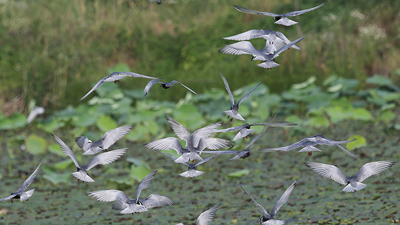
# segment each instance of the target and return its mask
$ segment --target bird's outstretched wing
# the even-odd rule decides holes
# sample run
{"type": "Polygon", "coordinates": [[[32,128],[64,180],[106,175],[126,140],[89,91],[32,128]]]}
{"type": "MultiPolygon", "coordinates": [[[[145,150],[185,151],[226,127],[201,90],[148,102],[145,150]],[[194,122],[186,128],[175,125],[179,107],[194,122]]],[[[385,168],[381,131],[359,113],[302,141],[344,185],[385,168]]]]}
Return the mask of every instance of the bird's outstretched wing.
{"type": "Polygon", "coordinates": [[[255,201],[255,199],[241,186],[240,186],[249,196],[251,199],[253,203],[259,210],[265,218],[271,218],[271,216],[265,209],[262,205],[255,201]]]}
{"type": "Polygon", "coordinates": [[[389,168],[395,164],[395,162],[391,161],[376,161],[378,162],[373,162],[367,163],[362,166],[359,171],[356,175],[356,179],[360,182],[364,181],[366,179],[371,176],[379,173],[389,168]]]}
{"type": "Polygon", "coordinates": [[[234,8],[241,12],[249,14],[262,15],[270,16],[275,17],[280,16],[282,15],[266,12],[262,12],[250,9],[245,8],[235,5],[234,4],[234,8]]]}
{"type": "Polygon", "coordinates": [[[221,204],[219,203],[210,209],[200,214],[197,220],[197,221],[196,225],[209,225],[213,219],[216,212],[221,204]]]}
{"type": "Polygon", "coordinates": [[[271,216],[274,217],[277,212],[281,207],[281,206],[287,202],[294,188],[296,182],[295,180],[283,194],[274,207],[271,211],[271,216]]]}
{"type": "Polygon", "coordinates": [[[137,190],[136,199],[136,203],[139,199],[139,197],[142,190],[148,188],[150,184],[154,177],[154,176],[157,172],[157,170],[154,171],[150,173],[144,178],[143,179],[139,185],[137,190]]]}
{"type": "Polygon", "coordinates": [[[107,149],[112,146],[115,142],[121,139],[126,135],[129,133],[133,126],[131,125],[125,125],[127,126],[123,126],[107,131],[102,138],[102,145],[103,149],[107,149]]]}
{"type": "Polygon", "coordinates": [[[150,81],[150,83],[149,81],[145,87],[144,91],[144,95],[146,96],[150,90],[152,86],[156,83],[162,83],[162,82],[154,79],[150,81]]]}
{"type": "Polygon", "coordinates": [[[42,162],[41,162],[35,170],[23,183],[20,187],[17,192],[23,192],[33,181],[38,171],[39,167],[40,167],[42,162]]]}
{"type": "Polygon", "coordinates": [[[258,84],[251,90],[239,100],[237,104],[240,105],[243,101],[249,97],[250,93],[254,91],[262,82],[261,82],[258,84]]]}
{"type": "Polygon", "coordinates": [[[80,165],[76,157],[69,147],[63,142],[60,138],[53,134],[51,134],[57,143],[58,143],[62,150],[65,155],[70,157],[73,161],[76,166],[77,167],[78,167],[79,169],[80,165]]]}
{"type": "Polygon", "coordinates": [[[285,14],[285,16],[291,17],[300,15],[305,13],[319,8],[325,4],[323,2],[322,4],[312,8],[303,10],[290,12],[285,14]]]}
{"type": "Polygon", "coordinates": [[[89,192],[88,195],[98,200],[99,201],[108,202],[117,201],[126,202],[130,200],[130,198],[126,196],[124,192],[117,190],[101,190],[97,191],[89,192]]]}
{"type": "Polygon", "coordinates": [[[86,170],[89,170],[95,166],[99,164],[105,165],[110,163],[118,159],[119,158],[126,152],[127,148],[123,148],[125,149],[120,149],[106,152],[98,155],[91,160],[90,160],[88,164],[84,166],[86,170]]]}
{"type": "Polygon", "coordinates": [[[309,167],[317,173],[324,177],[331,179],[343,185],[346,185],[347,183],[347,179],[346,175],[344,175],[342,171],[335,166],[327,164],[312,162],[308,162],[304,164],[309,167]]]}
{"type": "Polygon", "coordinates": [[[156,207],[166,206],[176,204],[169,198],[161,195],[155,194],[150,194],[147,198],[143,199],[140,200],[144,206],[148,209],[156,207]]]}

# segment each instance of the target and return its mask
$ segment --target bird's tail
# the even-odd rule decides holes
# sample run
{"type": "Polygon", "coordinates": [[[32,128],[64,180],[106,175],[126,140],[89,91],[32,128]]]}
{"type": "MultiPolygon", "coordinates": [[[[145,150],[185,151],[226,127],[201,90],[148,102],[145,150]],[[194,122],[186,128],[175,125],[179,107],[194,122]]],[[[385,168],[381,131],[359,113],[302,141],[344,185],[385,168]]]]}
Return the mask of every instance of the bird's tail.
{"type": "Polygon", "coordinates": [[[75,172],[71,174],[79,180],[86,182],[94,182],[94,180],[90,177],[89,177],[85,171],[81,170],[79,172],[75,172]]]}
{"type": "Polygon", "coordinates": [[[196,177],[201,175],[205,172],[201,171],[200,171],[193,169],[191,169],[187,171],[180,174],[179,175],[183,177],[191,178],[192,177],[196,177]]]}
{"type": "Polygon", "coordinates": [[[35,189],[31,189],[33,190],[30,190],[26,192],[25,192],[21,195],[20,196],[20,201],[22,202],[28,200],[33,194],[35,189]]]}
{"type": "Polygon", "coordinates": [[[321,152],[321,150],[313,146],[307,146],[303,148],[298,152],[306,152],[317,151],[321,152]]]}
{"type": "Polygon", "coordinates": [[[356,182],[357,186],[356,184],[356,187],[353,187],[350,183],[342,190],[346,192],[351,192],[358,191],[366,187],[367,185],[364,184],[360,182],[356,182]]]}

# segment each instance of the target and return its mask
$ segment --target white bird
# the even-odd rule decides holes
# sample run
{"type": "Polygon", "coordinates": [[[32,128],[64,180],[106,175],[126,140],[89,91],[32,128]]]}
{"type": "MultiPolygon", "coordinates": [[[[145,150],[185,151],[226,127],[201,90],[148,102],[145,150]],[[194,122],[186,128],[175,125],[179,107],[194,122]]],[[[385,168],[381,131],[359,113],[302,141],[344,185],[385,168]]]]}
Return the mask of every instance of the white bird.
{"type": "Polygon", "coordinates": [[[156,80],[151,80],[146,86],[144,90],[144,95],[146,96],[150,90],[152,86],[156,83],[161,83],[161,87],[165,89],[167,89],[173,86],[175,85],[173,84],[180,84],[188,90],[192,92],[192,93],[196,95],[198,94],[186,86],[179,82],[174,80],[175,81],[167,82],[163,82],[156,80]]]}
{"type": "Polygon", "coordinates": [[[253,203],[263,215],[260,218],[260,224],[263,225],[280,225],[285,223],[285,221],[278,220],[274,219],[275,215],[282,206],[284,204],[287,202],[294,188],[296,181],[294,181],[290,186],[283,194],[271,211],[269,214],[266,209],[260,204],[257,202],[255,200],[242,186],[240,186],[250,197],[253,203]]]}
{"type": "MultiPolygon", "coordinates": [[[[213,219],[216,212],[221,204],[219,203],[210,209],[200,214],[197,220],[196,225],[209,225],[213,219]]],[[[178,223],[180,224],[175,224],[178,225],[185,225],[182,223],[178,223]]]]}
{"type": "Polygon", "coordinates": [[[253,14],[260,15],[270,16],[274,17],[275,23],[284,26],[289,26],[299,23],[297,22],[289,19],[286,17],[292,17],[300,15],[313,10],[317,9],[323,5],[325,4],[323,2],[321,5],[308,9],[303,10],[299,11],[295,11],[284,14],[278,14],[267,12],[262,12],[250,9],[248,9],[238,6],[234,5],[235,9],[236,9],[241,12],[249,14],[253,14]]]}
{"type": "Polygon", "coordinates": [[[327,164],[312,162],[308,162],[304,164],[309,167],[317,173],[322,176],[330,179],[337,182],[342,185],[346,185],[346,187],[341,191],[350,192],[358,191],[368,186],[362,183],[366,179],[371,176],[379,173],[389,168],[395,164],[395,162],[389,161],[378,161],[376,162],[367,163],[363,165],[355,176],[348,177],[339,169],[335,166],[327,164]]]}
{"type": "Polygon", "coordinates": [[[228,45],[227,45],[218,51],[221,53],[237,55],[247,54],[252,55],[252,60],[260,60],[265,62],[258,64],[259,67],[261,67],[269,69],[279,66],[279,64],[275,62],[274,61],[275,58],[279,56],[279,54],[288,49],[302,40],[305,36],[302,37],[290,43],[285,45],[276,51],[275,53],[271,53],[273,49],[267,48],[266,48],[259,50],[255,49],[251,42],[247,41],[243,41],[228,45]]]}
{"type": "Polygon", "coordinates": [[[148,78],[146,79],[159,79],[161,78],[157,78],[143,75],[131,72],[113,72],[100,80],[87,94],[80,99],[81,102],[84,98],[85,98],[91,93],[98,88],[105,82],[112,82],[116,83],[121,79],[125,77],[148,78]]]}
{"type": "MultiPolygon", "coordinates": [[[[285,45],[290,43],[291,42],[283,33],[276,31],[271,30],[254,29],[232,36],[223,38],[227,40],[232,40],[241,41],[250,40],[256,38],[262,38],[266,40],[266,48],[272,53],[283,47],[285,45]],[[267,46],[267,45],[271,45],[272,46],[267,46]]],[[[300,48],[295,45],[292,45],[291,48],[292,48],[300,50],[300,48]]]]}
{"type": "Polygon", "coordinates": [[[46,110],[42,107],[34,107],[32,111],[29,114],[27,118],[27,123],[29,124],[39,115],[43,114],[45,111],[46,110]]]}
{"type": "Polygon", "coordinates": [[[95,182],[92,178],[88,176],[87,171],[94,167],[95,166],[100,164],[103,165],[109,164],[119,158],[126,152],[127,148],[115,150],[103,153],[98,155],[91,160],[85,165],[81,165],[78,161],[76,157],[71,150],[60,138],[53,134],[51,134],[55,140],[60,146],[64,154],[72,159],[77,168],[77,172],[72,173],[72,175],[78,179],[78,183],[81,179],[84,182],[95,182]]]}
{"type": "Polygon", "coordinates": [[[99,201],[109,202],[118,201],[114,204],[113,209],[118,210],[123,210],[119,213],[123,214],[138,213],[147,211],[151,208],[164,206],[173,205],[174,203],[170,198],[156,194],[150,194],[147,198],[143,199],[139,198],[142,190],[148,188],[154,176],[157,172],[157,170],[147,175],[141,182],[138,187],[135,199],[130,199],[124,192],[117,190],[104,190],[89,192],[88,195],[95,198],[99,201]]]}
{"type": "Polygon", "coordinates": [[[76,137],[75,140],[79,147],[84,150],[83,156],[84,155],[93,155],[104,150],[106,150],[110,147],[117,141],[121,139],[127,135],[130,131],[132,129],[132,125],[125,125],[127,126],[122,126],[111,130],[106,132],[100,141],[92,142],[91,140],[84,136],[76,137]]]}
{"type": "Polygon", "coordinates": [[[338,147],[348,155],[354,158],[358,158],[359,157],[355,155],[350,152],[338,144],[346,144],[355,141],[356,139],[351,140],[347,141],[334,141],[322,135],[314,135],[316,136],[311,136],[303,139],[291,145],[277,148],[270,148],[260,149],[260,151],[268,152],[275,151],[284,151],[286,152],[292,150],[296,148],[303,147],[299,152],[308,152],[309,157],[310,156],[312,155],[312,151],[317,151],[321,152],[321,150],[313,146],[320,145],[334,145],[338,147]]]}
{"type": "Polygon", "coordinates": [[[35,170],[23,183],[17,191],[12,193],[8,196],[1,199],[0,198],[0,202],[2,201],[11,200],[12,203],[13,201],[13,199],[20,199],[21,202],[25,201],[29,201],[29,199],[33,194],[35,189],[32,189],[26,192],[24,192],[27,188],[33,181],[35,177],[42,162],[41,162],[35,170]]]}
{"type": "Polygon", "coordinates": [[[230,117],[240,120],[245,121],[245,119],[238,113],[239,106],[243,101],[249,97],[250,93],[256,89],[262,82],[261,82],[258,84],[251,90],[238,101],[236,105],[234,99],[234,98],[229,86],[229,85],[226,79],[222,74],[220,70],[219,72],[223,80],[225,87],[229,95],[231,103],[230,110],[224,111],[228,116],[228,118],[230,117]]]}

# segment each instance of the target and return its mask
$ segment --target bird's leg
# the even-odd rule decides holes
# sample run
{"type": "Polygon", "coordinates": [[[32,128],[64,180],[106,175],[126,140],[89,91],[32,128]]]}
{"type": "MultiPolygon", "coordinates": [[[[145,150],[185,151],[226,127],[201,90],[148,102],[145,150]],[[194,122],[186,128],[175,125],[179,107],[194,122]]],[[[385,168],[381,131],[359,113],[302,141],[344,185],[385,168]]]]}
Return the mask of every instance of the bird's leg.
{"type": "Polygon", "coordinates": [[[308,156],[311,156],[312,154],[312,152],[308,152],[308,156]]]}
{"type": "Polygon", "coordinates": [[[11,200],[10,198],[11,202],[12,204],[13,202],[12,198],[11,200]]]}
{"type": "Polygon", "coordinates": [[[192,163],[194,163],[194,159],[193,158],[192,163]]]}
{"type": "Polygon", "coordinates": [[[232,121],[234,119],[232,118],[229,120],[232,121]]]}
{"type": "Polygon", "coordinates": [[[230,118],[229,114],[227,117],[228,118],[230,118]]]}

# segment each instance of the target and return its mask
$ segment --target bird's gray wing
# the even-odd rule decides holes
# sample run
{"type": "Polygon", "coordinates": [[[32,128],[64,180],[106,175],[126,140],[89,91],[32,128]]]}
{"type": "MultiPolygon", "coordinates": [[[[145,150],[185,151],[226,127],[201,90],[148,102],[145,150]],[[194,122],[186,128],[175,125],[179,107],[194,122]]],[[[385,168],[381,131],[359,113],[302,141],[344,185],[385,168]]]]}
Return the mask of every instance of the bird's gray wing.
{"type": "Polygon", "coordinates": [[[244,128],[250,124],[243,124],[245,125],[241,125],[237,126],[224,129],[219,130],[215,129],[213,132],[215,133],[220,132],[226,133],[227,132],[233,131],[240,130],[244,128]]]}
{"type": "Polygon", "coordinates": [[[275,116],[275,114],[269,119],[269,123],[266,124],[268,125],[265,125],[262,131],[250,142],[246,148],[247,149],[249,149],[260,136],[266,131],[269,126],[269,125],[273,120],[275,116]]]}
{"type": "MultiPolygon", "coordinates": [[[[251,30],[244,32],[243,33],[228,37],[223,38],[227,40],[232,40],[241,41],[248,40],[256,38],[267,38],[268,35],[271,34],[271,30],[270,30],[255,29],[251,30]]],[[[290,42],[289,40],[288,44],[290,42]]]]}
{"type": "Polygon", "coordinates": [[[151,88],[155,83],[162,83],[162,82],[154,79],[149,82],[147,84],[144,90],[144,95],[146,96],[151,88]]]}
{"type": "Polygon", "coordinates": [[[155,194],[150,194],[147,198],[143,199],[140,200],[144,206],[148,209],[156,207],[167,206],[175,204],[170,198],[161,195],[155,194]]]}
{"type": "Polygon", "coordinates": [[[213,219],[214,216],[216,212],[221,204],[219,203],[210,209],[200,214],[197,220],[197,221],[196,225],[209,225],[213,219]]]}
{"type": "Polygon", "coordinates": [[[35,177],[42,162],[41,162],[35,170],[23,183],[17,191],[18,192],[23,192],[33,181],[33,180],[35,177]]]}
{"type": "Polygon", "coordinates": [[[255,49],[251,42],[247,41],[241,41],[236,43],[228,45],[227,45],[219,50],[220,53],[236,55],[250,54],[251,55],[258,55],[261,53],[256,49],[255,49]]]}
{"type": "Polygon", "coordinates": [[[154,171],[150,173],[144,178],[143,179],[139,185],[137,190],[136,199],[136,203],[139,199],[139,197],[142,190],[148,188],[150,184],[154,177],[154,176],[157,172],[157,170],[154,171]]]}
{"type": "MultiPolygon", "coordinates": [[[[175,82],[180,84],[188,90],[194,94],[196,95],[198,94],[191,89],[180,82],[176,81],[175,82]]],[[[173,80],[171,83],[174,82],[173,80]]]]}
{"type": "Polygon", "coordinates": [[[262,12],[258,11],[245,8],[235,5],[234,4],[234,8],[241,12],[249,14],[262,15],[270,16],[275,17],[279,16],[281,15],[267,12],[262,12]]]}
{"type": "Polygon", "coordinates": [[[279,56],[279,54],[288,49],[299,42],[304,38],[307,36],[304,36],[286,45],[279,49],[274,53],[273,58],[277,58],[275,57],[279,56]]]}
{"type": "Polygon", "coordinates": [[[366,179],[371,176],[379,173],[389,168],[395,164],[395,162],[391,161],[376,161],[378,162],[373,162],[367,163],[362,166],[359,171],[356,175],[356,180],[358,180],[360,182],[364,181],[366,179]]]}
{"type": "Polygon", "coordinates": [[[279,122],[263,123],[256,123],[250,124],[250,126],[265,125],[269,124],[270,127],[290,127],[297,126],[297,124],[288,122],[286,122],[282,121],[284,122],[279,122]]]}
{"type": "Polygon", "coordinates": [[[95,166],[99,164],[104,165],[109,164],[114,161],[121,157],[124,153],[126,153],[127,148],[123,148],[125,149],[120,149],[106,152],[98,155],[91,160],[90,160],[88,164],[84,166],[86,170],[89,170],[95,166]]]}
{"type": "Polygon", "coordinates": [[[207,158],[200,161],[196,163],[196,166],[198,166],[208,161],[217,156],[219,155],[214,155],[212,156],[207,158]]]}
{"type": "Polygon", "coordinates": [[[254,91],[262,82],[261,82],[258,84],[245,95],[238,101],[237,105],[240,105],[243,101],[249,97],[250,93],[254,91]]]}
{"type": "Polygon", "coordinates": [[[118,74],[119,75],[133,77],[137,78],[141,78],[154,79],[152,80],[156,79],[160,79],[161,78],[152,77],[144,75],[139,74],[132,72],[117,72],[118,74]]]}
{"type": "Polygon", "coordinates": [[[359,158],[359,156],[357,156],[347,150],[338,144],[335,145],[342,149],[342,151],[343,151],[348,155],[354,158],[359,158]]]}
{"type": "Polygon", "coordinates": [[[124,192],[117,190],[102,190],[98,191],[95,191],[87,193],[90,196],[98,200],[98,201],[109,202],[116,201],[127,202],[130,200],[129,197],[126,196],[124,192]]]}
{"type": "Polygon", "coordinates": [[[259,210],[265,218],[271,218],[271,217],[267,211],[266,211],[264,207],[254,200],[254,198],[241,186],[240,186],[250,197],[253,203],[259,210]]]}
{"type": "Polygon", "coordinates": [[[306,139],[302,139],[302,140],[291,145],[277,148],[267,148],[261,149],[259,150],[265,152],[276,151],[290,151],[296,148],[302,147],[306,146],[304,144],[304,142],[308,140],[306,139]]]}
{"type": "Polygon", "coordinates": [[[60,138],[53,134],[51,134],[57,143],[58,143],[62,150],[65,155],[70,157],[73,161],[76,166],[77,167],[78,167],[79,169],[80,165],[76,157],[69,147],[63,142],[60,138]]]}
{"type": "Polygon", "coordinates": [[[229,150],[226,150],[222,151],[203,151],[202,153],[217,154],[217,155],[226,154],[237,154],[238,152],[239,151],[229,150]]]}
{"type": "Polygon", "coordinates": [[[127,126],[123,126],[107,131],[102,138],[102,147],[103,149],[107,149],[112,146],[115,142],[121,139],[126,135],[129,133],[133,126],[131,125],[125,125],[127,126]]]}
{"type": "Polygon", "coordinates": [[[324,3],[322,3],[322,4],[312,8],[303,10],[290,12],[283,15],[290,17],[297,16],[305,13],[319,8],[320,7],[324,5],[324,3]]]}
{"type": "Polygon", "coordinates": [[[78,146],[82,149],[84,148],[84,144],[86,139],[88,139],[88,138],[84,136],[79,136],[81,137],[76,137],[75,140],[78,146]]]}
{"type": "Polygon", "coordinates": [[[218,138],[204,138],[202,139],[207,149],[215,150],[230,146],[231,146],[231,142],[229,140],[218,138]]]}
{"type": "Polygon", "coordinates": [[[11,195],[10,195],[6,197],[0,199],[0,202],[3,201],[9,200],[16,196],[17,195],[13,194],[11,195]]]}
{"type": "Polygon", "coordinates": [[[274,207],[271,211],[271,217],[274,217],[277,212],[281,207],[281,206],[287,202],[294,188],[296,182],[295,180],[283,194],[274,207]]]}
{"type": "Polygon", "coordinates": [[[180,155],[182,155],[184,153],[184,149],[181,144],[178,138],[171,137],[167,137],[169,138],[166,138],[154,141],[149,143],[144,146],[147,148],[148,148],[156,150],[169,150],[174,149],[180,155]]]}
{"type": "Polygon", "coordinates": [[[102,85],[110,75],[107,76],[103,78],[97,83],[96,84],[87,94],[80,99],[80,101],[81,101],[94,91],[102,85]]]}
{"type": "Polygon", "coordinates": [[[234,98],[229,86],[229,84],[224,76],[223,76],[221,71],[219,70],[218,70],[224,83],[226,89],[229,95],[231,103],[231,107],[232,106],[236,103],[234,103],[234,98]]]}
{"type": "Polygon", "coordinates": [[[253,131],[255,130],[244,128],[240,130],[233,139],[233,141],[237,140],[241,138],[244,138],[251,134],[253,132],[255,132],[253,131]]]}
{"type": "Polygon", "coordinates": [[[313,170],[317,173],[324,177],[331,179],[343,185],[346,185],[347,183],[347,179],[346,175],[344,175],[342,171],[335,166],[327,164],[312,162],[308,162],[304,164],[313,170]]]}
{"type": "Polygon", "coordinates": [[[168,115],[166,113],[165,116],[170,125],[174,131],[175,134],[181,139],[186,141],[187,142],[190,137],[191,134],[190,133],[185,127],[168,115]]]}
{"type": "MultiPolygon", "coordinates": [[[[277,37],[279,38],[277,39],[283,40],[278,42],[279,44],[276,45],[277,50],[278,49],[282,47],[286,44],[292,43],[291,42],[283,33],[279,32],[275,32],[277,37]]],[[[300,50],[300,48],[295,45],[293,45],[290,47],[296,49],[300,50]]]]}

